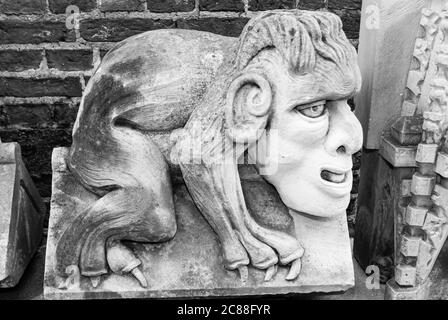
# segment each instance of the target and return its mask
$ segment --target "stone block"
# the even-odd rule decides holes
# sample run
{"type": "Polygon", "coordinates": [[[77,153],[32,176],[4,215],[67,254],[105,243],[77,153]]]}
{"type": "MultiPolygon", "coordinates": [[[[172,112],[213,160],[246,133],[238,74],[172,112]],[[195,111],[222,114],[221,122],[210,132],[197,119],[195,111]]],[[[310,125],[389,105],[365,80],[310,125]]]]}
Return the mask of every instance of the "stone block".
{"type": "Polygon", "coordinates": [[[417,146],[402,146],[390,136],[385,136],[381,139],[380,148],[380,153],[383,157],[386,160],[395,167],[415,167],[416,165],[415,159],[417,150],[417,146]]]}
{"type": "Polygon", "coordinates": [[[16,50],[9,49],[5,50],[0,50],[0,71],[14,71],[18,72],[30,69],[38,69],[40,65],[42,58],[42,50],[16,50]]]}
{"type": "Polygon", "coordinates": [[[411,205],[407,207],[405,219],[406,224],[410,225],[411,226],[423,226],[428,209],[411,205]]]}
{"type": "Polygon", "coordinates": [[[416,158],[416,162],[423,163],[435,163],[436,161],[437,156],[438,146],[437,144],[428,144],[420,143],[417,148],[416,158]]]}
{"type": "Polygon", "coordinates": [[[439,152],[437,158],[435,172],[445,178],[448,178],[448,154],[447,154],[443,152],[439,152]]]}
{"type": "Polygon", "coordinates": [[[416,280],[416,268],[412,266],[408,265],[397,265],[395,269],[395,280],[399,285],[404,286],[415,286],[416,280]]]}
{"type": "Polygon", "coordinates": [[[431,198],[431,199],[436,206],[440,206],[441,207],[447,212],[448,212],[448,189],[439,184],[436,184],[434,188],[431,198]]]}
{"type": "Polygon", "coordinates": [[[49,77],[47,78],[28,78],[8,77],[0,78],[0,96],[29,97],[59,96],[78,97],[82,95],[82,89],[79,77],[69,76],[64,78],[49,77]]]}
{"type": "Polygon", "coordinates": [[[392,279],[387,282],[386,287],[385,300],[423,300],[427,299],[429,290],[429,282],[416,287],[402,287],[398,285],[394,279],[392,279]]]}
{"type": "Polygon", "coordinates": [[[411,195],[411,191],[412,179],[403,179],[401,185],[401,196],[404,197],[410,197],[411,195]]]}
{"type": "Polygon", "coordinates": [[[435,185],[436,179],[436,177],[434,176],[423,175],[418,173],[414,173],[412,181],[411,190],[412,194],[419,196],[427,196],[431,195],[435,185]]]}
{"type": "Polygon", "coordinates": [[[401,116],[391,127],[391,135],[399,144],[404,146],[411,145],[416,145],[420,142],[422,134],[422,124],[423,120],[421,117],[407,116],[401,116]]]}
{"type": "Polygon", "coordinates": [[[35,44],[45,42],[71,42],[76,41],[75,29],[67,29],[64,21],[25,21],[6,18],[0,21],[0,29],[3,31],[0,34],[0,44],[35,44]],[[35,31],[39,29],[39,33],[35,31]]]}
{"type": "MultiPolygon", "coordinates": [[[[132,249],[142,262],[141,269],[148,282],[148,288],[142,288],[135,279],[128,275],[120,276],[116,274],[103,275],[98,286],[94,288],[89,278],[80,276],[75,267],[72,276],[66,279],[58,275],[55,270],[55,247],[63,229],[71,223],[78,213],[97,198],[77,183],[66,167],[65,160],[68,153],[68,148],[56,148],[53,153],[53,192],[46,255],[44,293],[45,299],[159,298],[176,297],[261,295],[262,294],[308,293],[314,291],[329,292],[346,290],[354,285],[354,273],[346,218],[344,214],[317,222],[316,219],[297,214],[293,216],[296,235],[306,249],[303,259],[302,270],[299,277],[293,281],[285,281],[287,268],[280,266],[277,273],[269,283],[264,281],[265,272],[249,267],[248,281],[243,284],[237,272],[226,270],[221,263],[220,247],[217,237],[197,209],[183,184],[174,185],[174,194],[178,231],[174,239],[166,243],[150,244],[132,243],[132,249]],[[68,280],[73,280],[68,289],[58,289],[68,280]]],[[[248,207],[264,216],[283,210],[281,202],[263,180],[245,180],[244,173],[241,178],[248,207]]]]}
{"type": "Polygon", "coordinates": [[[24,271],[39,245],[42,235],[43,222],[45,214],[45,208],[39,195],[21,159],[20,146],[16,143],[0,143],[0,288],[6,288],[15,286],[20,279],[24,271]]]}
{"type": "Polygon", "coordinates": [[[420,237],[415,237],[407,235],[403,235],[401,241],[401,246],[400,250],[403,255],[407,257],[416,257],[418,256],[420,241],[420,237]]]}

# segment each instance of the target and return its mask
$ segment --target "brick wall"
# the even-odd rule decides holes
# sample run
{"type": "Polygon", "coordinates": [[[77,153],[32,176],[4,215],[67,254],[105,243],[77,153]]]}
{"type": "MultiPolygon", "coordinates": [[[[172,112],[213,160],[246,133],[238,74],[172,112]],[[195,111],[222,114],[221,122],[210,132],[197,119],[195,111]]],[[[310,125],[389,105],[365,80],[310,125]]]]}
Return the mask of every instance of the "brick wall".
{"type": "Polygon", "coordinates": [[[339,15],[343,21],[346,34],[356,47],[359,28],[361,0],[153,0],[0,0],[0,137],[4,142],[15,141],[21,143],[24,160],[47,205],[51,194],[51,152],[54,147],[71,145],[71,132],[82,93],[95,65],[99,63],[102,57],[116,42],[145,31],[162,28],[178,28],[202,30],[230,36],[238,36],[246,22],[258,11],[283,8],[298,8],[312,10],[329,10],[339,15]],[[68,29],[66,25],[66,7],[74,4],[80,9],[79,28],[68,29]]]}

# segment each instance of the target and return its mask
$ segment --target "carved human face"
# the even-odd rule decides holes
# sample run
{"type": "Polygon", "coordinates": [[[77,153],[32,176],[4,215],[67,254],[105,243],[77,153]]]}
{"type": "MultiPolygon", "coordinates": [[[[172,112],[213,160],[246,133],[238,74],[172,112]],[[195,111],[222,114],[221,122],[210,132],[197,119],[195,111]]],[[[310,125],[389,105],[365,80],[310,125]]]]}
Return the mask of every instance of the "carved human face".
{"type": "Polygon", "coordinates": [[[362,144],[362,127],[346,102],[358,89],[360,85],[359,71],[357,67],[341,69],[328,62],[322,70],[302,75],[293,75],[287,71],[286,66],[270,68],[271,85],[274,93],[272,105],[273,111],[268,125],[266,138],[260,139],[257,145],[249,148],[249,154],[252,159],[256,159],[256,165],[266,180],[275,186],[282,200],[290,209],[320,217],[328,217],[343,213],[349,204],[352,185],[352,154],[359,150],[362,144]]]}

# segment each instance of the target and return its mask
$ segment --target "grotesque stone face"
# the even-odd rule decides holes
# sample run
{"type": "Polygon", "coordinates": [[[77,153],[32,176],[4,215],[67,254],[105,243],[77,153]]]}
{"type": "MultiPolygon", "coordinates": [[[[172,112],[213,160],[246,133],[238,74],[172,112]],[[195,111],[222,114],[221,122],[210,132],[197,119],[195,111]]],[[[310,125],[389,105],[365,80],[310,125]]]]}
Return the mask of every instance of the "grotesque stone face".
{"type": "Polygon", "coordinates": [[[271,115],[266,136],[259,140],[258,146],[250,147],[249,154],[266,180],[275,186],[284,203],[292,210],[322,217],[329,217],[343,212],[349,204],[352,184],[352,154],[359,150],[362,144],[362,129],[360,123],[351,111],[346,101],[357,91],[360,85],[360,78],[358,69],[355,65],[347,68],[328,63],[325,67],[303,75],[291,74],[280,57],[274,58],[275,52],[263,54],[271,63],[268,69],[271,79],[277,79],[271,84],[274,94],[273,103],[276,107],[271,115]]]}

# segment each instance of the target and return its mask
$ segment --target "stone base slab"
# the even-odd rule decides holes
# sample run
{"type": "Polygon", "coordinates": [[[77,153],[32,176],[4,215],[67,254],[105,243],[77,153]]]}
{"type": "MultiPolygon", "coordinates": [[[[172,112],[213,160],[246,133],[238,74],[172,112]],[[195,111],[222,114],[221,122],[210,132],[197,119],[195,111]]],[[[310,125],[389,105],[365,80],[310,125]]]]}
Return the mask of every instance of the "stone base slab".
{"type": "MultiPolygon", "coordinates": [[[[62,232],[82,209],[96,200],[96,196],[90,193],[77,183],[66,167],[65,160],[68,152],[67,148],[58,148],[53,151],[53,183],[52,202],[46,256],[44,287],[45,299],[152,298],[214,296],[232,296],[345,291],[354,285],[354,272],[346,217],[344,213],[332,219],[317,219],[305,215],[293,214],[296,235],[304,247],[303,268],[299,278],[294,281],[284,280],[288,270],[284,267],[280,267],[275,277],[269,283],[264,281],[265,272],[250,268],[247,283],[242,283],[238,273],[224,269],[217,237],[199,212],[191,199],[185,186],[181,184],[174,186],[174,195],[178,227],[178,231],[174,239],[166,243],[156,244],[127,243],[142,262],[141,269],[148,283],[148,288],[142,288],[132,276],[111,274],[103,275],[97,287],[93,287],[92,282],[75,271],[71,274],[68,289],[59,289],[60,283],[68,283],[66,279],[55,273],[55,249],[62,232]]],[[[274,196],[267,196],[266,184],[263,179],[253,180],[253,174],[242,174],[242,181],[246,196],[246,201],[251,209],[275,212],[278,207],[282,205],[274,196]]]]}

